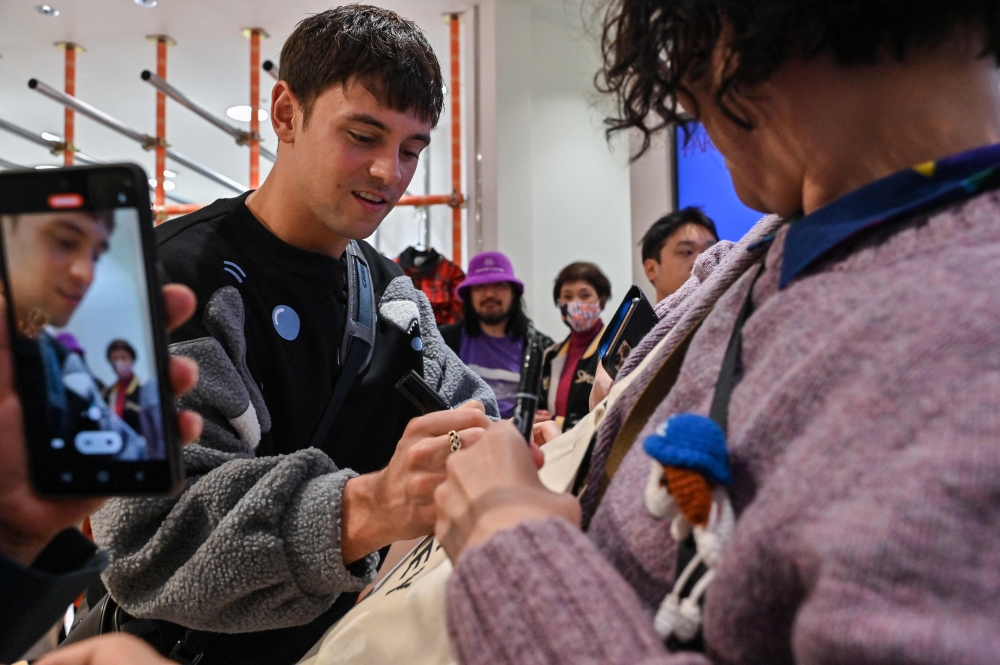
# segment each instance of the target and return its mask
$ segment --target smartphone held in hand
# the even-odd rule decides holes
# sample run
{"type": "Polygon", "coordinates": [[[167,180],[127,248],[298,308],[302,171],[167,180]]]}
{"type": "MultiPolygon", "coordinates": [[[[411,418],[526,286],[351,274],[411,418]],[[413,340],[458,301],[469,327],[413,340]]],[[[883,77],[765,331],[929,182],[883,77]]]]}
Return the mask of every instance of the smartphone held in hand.
{"type": "Polygon", "coordinates": [[[133,165],[4,172],[0,177],[0,255],[16,387],[21,402],[33,485],[45,496],[96,496],[162,494],[178,490],[183,478],[172,393],[168,382],[165,316],[155,264],[152,215],[144,171],[133,165]]]}

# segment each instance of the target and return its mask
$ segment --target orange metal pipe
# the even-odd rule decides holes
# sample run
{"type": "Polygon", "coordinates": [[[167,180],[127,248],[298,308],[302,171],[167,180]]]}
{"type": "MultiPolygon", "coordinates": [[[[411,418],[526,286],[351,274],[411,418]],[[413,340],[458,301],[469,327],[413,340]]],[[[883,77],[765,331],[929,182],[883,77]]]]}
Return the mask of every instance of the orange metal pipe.
{"type": "MultiPolygon", "coordinates": [[[[158,91],[156,95],[156,135],[157,143],[155,151],[155,205],[159,208],[165,205],[165,189],[164,185],[166,164],[166,95],[158,91]]],[[[168,42],[166,36],[159,36],[156,41],[157,49],[157,60],[156,67],[158,77],[167,80],[167,50],[168,42]]],[[[156,220],[157,225],[164,220],[159,214],[156,220]]]]}
{"type": "Polygon", "coordinates": [[[261,31],[257,29],[252,29],[249,36],[250,40],[250,106],[251,110],[250,127],[251,138],[249,142],[250,154],[250,166],[249,186],[253,191],[259,187],[260,175],[260,141],[259,134],[260,76],[261,67],[260,58],[260,43],[261,31]]]}
{"type": "Polygon", "coordinates": [[[446,195],[409,195],[401,197],[397,204],[399,206],[417,206],[442,205],[449,205],[458,210],[464,203],[464,198],[461,193],[446,195]]]}
{"type": "MultiPolygon", "coordinates": [[[[451,81],[449,86],[451,107],[452,189],[454,196],[461,198],[461,117],[460,94],[461,73],[460,66],[461,51],[460,46],[460,23],[458,14],[450,14],[450,65],[451,81]]],[[[462,241],[462,212],[460,207],[456,206],[452,208],[452,261],[461,267],[463,250],[462,241]]]]}
{"type": "MultiPolygon", "coordinates": [[[[75,125],[75,112],[68,107],[64,108],[64,132],[63,141],[65,145],[63,153],[64,166],[74,166],[75,125]]],[[[75,85],[76,81],[76,45],[72,43],[63,44],[65,55],[65,72],[64,89],[65,93],[72,96],[76,95],[75,85]]]]}

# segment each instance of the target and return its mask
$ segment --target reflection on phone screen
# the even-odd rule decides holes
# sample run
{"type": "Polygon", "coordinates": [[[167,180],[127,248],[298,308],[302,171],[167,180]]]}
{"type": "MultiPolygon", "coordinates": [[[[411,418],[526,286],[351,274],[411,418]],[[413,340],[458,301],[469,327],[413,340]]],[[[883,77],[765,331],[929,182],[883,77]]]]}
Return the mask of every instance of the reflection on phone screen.
{"type": "Polygon", "coordinates": [[[167,455],[152,330],[148,315],[149,307],[138,212],[134,207],[89,211],[80,209],[0,216],[12,311],[16,327],[11,339],[23,373],[19,378],[26,418],[38,418],[43,425],[48,448],[45,456],[70,468],[71,457],[123,461],[163,460],[167,455]]]}

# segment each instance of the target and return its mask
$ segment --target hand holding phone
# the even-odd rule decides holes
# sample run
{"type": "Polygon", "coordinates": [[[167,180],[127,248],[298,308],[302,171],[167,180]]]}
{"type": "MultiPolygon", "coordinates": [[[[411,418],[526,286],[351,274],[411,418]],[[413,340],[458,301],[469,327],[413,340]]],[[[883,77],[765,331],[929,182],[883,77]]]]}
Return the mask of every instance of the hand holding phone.
{"type": "MultiPolygon", "coordinates": [[[[36,490],[47,497],[166,494],[180,487],[183,476],[166,347],[165,314],[155,271],[151,212],[144,173],[138,167],[126,165],[2,173],[0,177],[0,251],[15,388],[23,411],[23,428],[31,477],[36,490]]],[[[189,427],[198,419],[186,416],[189,427]]]]}
{"type": "MultiPolygon", "coordinates": [[[[3,462],[0,466],[0,553],[26,566],[30,565],[56,534],[79,523],[103,504],[104,499],[47,499],[39,497],[31,486],[25,441],[17,396],[14,390],[7,320],[3,313],[5,302],[0,297],[0,458],[3,462]]],[[[163,290],[168,328],[177,328],[189,319],[195,308],[194,294],[186,286],[169,284],[163,290]]],[[[174,395],[179,397],[193,388],[197,381],[197,366],[189,358],[171,358],[170,375],[174,395]]],[[[183,442],[193,441],[201,435],[201,417],[194,412],[183,411],[178,414],[178,429],[183,442]]]]}

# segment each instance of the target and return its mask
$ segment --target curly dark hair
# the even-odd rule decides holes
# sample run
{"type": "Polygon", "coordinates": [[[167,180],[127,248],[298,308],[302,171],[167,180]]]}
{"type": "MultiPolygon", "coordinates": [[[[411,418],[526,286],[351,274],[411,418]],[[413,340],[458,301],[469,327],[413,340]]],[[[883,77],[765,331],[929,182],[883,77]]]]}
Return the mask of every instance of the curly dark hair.
{"type": "MultiPolygon", "coordinates": [[[[678,102],[678,93],[689,94],[688,84],[702,79],[709,71],[713,51],[725,32],[727,53],[713,99],[728,119],[750,131],[755,123],[739,102],[739,94],[771,77],[789,57],[809,59],[829,52],[837,63],[846,66],[876,63],[888,57],[902,62],[911,51],[932,48],[954,38],[958,29],[971,28],[970,36],[981,36],[983,57],[1000,55],[1000,3],[990,0],[611,0],[604,13],[602,40],[603,66],[595,81],[599,91],[615,95],[621,114],[606,119],[608,135],[632,127],[643,133],[644,141],[636,159],[649,148],[651,135],[669,125],[688,122],[678,102]]],[[[698,108],[687,109],[697,117],[698,108]]]]}
{"type": "Polygon", "coordinates": [[[304,122],[307,124],[314,100],[331,86],[356,79],[386,107],[402,111],[413,111],[423,120],[436,125],[444,106],[443,79],[438,60],[425,35],[416,24],[387,9],[364,5],[344,5],[309,17],[301,21],[283,45],[279,62],[279,78],[287,83],[303,108],[304,122]]]}

